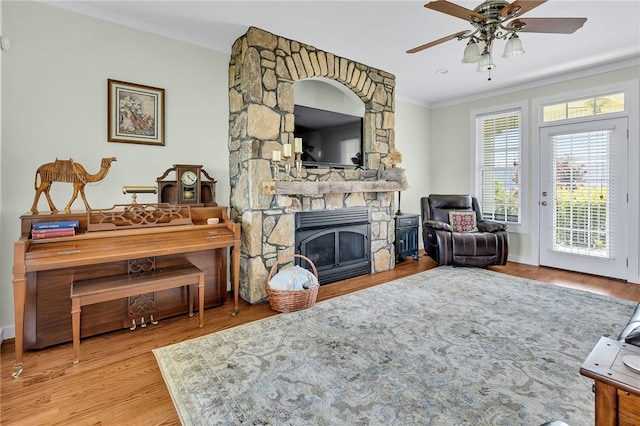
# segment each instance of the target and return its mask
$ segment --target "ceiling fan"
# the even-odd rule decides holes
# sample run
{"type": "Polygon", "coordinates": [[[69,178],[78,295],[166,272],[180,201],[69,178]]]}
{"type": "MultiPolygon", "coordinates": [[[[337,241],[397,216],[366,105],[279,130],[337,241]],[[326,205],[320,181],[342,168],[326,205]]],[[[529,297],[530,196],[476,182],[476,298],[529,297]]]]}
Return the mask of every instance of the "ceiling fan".
{"type": "Polygon", "coordinates": [[[493,41],[499,39],[508,40],[502,57],[509,58],[520,56],[525,53],[517,33],[522,32],[568,34],[573,33],[583,26],[587,18],[519,18],[519,16],[545,3],[548,0],[516,0],[511,3],[505,0],[487,0],[472,10],[468,9],[445,0],[438,0],[427,3],[424,7],[468,21],[476,29],[472,30],[464,30],[408,50],[407,53],[415,53],[454,39],[462,40],[469,39],[463,55],[462,63],[478,63],[477,72],[490,71],[495,68],[491,54],[493,41]]]}

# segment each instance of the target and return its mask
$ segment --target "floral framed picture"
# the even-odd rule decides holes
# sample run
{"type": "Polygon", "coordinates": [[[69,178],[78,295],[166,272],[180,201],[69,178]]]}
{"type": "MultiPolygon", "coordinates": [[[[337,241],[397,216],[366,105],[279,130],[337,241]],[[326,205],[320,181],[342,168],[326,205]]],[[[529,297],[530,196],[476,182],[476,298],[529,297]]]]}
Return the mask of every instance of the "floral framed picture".
{"type": "Polygon", "coordinates": [[[164,89],[109,79],[108,84],[108,142],[116,142],[155,145],[165,145],[164,128],[165,120],[164,89]]]}

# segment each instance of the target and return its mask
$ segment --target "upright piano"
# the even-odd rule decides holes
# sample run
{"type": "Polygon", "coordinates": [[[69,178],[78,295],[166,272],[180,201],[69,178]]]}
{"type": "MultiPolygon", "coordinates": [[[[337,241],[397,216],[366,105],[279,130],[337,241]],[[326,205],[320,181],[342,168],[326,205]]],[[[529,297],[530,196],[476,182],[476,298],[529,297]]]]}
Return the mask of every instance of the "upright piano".
{"type": "MultiPolygon", "coordinates": [[[[159,269],[186,264],[193,264],[205,273],[205,308],[224,304],[227,291],[227,251],[231,248],[232,258],[231,278],[233,286],[234,306],[233,315],[237,313],[240,258],[240,225],[229,220],[226,207],[214,206],[185,206],[181,208],[168,204],[170,214],[146,215],[147,206],[124,205],[105,210],[64,214],[26,214],[21,217],[21,236],[14,245],[13,277],[15,322],[15,368],[13,376],[18,377],[23,369],[24,349],[38,349],[72,340],[70,288],[74,281],[113,276],[130,273],[132,261],[150,264],[159,269]],[[36,222],[77,220],[79,225],[74,236],[42,239],[30,239],[31,230],[36,222]],[[128,211],[128,216],[119,212],[128,211]]],[[[183,287],[87,306],[82,311],[81,338],[128,327],[134,322],[153,315],[156,320],[189,312],[187,289],[183,287]]]]}

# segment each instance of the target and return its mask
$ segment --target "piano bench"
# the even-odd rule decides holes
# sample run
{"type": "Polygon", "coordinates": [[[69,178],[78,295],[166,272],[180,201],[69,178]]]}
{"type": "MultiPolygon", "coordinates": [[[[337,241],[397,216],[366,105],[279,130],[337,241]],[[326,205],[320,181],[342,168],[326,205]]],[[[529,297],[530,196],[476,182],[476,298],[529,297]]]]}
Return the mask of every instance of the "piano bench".
{"type": "MultiPolygon", "coordinates": [[[[199,327],[204,327],[204,293],[205,283],[204,272],[191,264],[158,269],[154,271],[133,273],[72,282],[70,295],[72,303],[71,313],[72,317],[74,364],[79,362],[81,306],[89,305],[134,296],[141,294],[197,284],[198,292],[199,327]]],[[[189,296],[189,315],[193,317],[193,299],[189,296]]]]}

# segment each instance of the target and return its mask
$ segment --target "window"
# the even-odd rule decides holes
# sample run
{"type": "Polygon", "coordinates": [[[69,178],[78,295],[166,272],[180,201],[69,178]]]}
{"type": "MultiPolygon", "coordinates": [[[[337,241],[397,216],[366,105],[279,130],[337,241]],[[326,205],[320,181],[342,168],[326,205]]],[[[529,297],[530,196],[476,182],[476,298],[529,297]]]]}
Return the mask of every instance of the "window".
{"type": "Polygon", "coordinates": [[[612,171],[613,144],[612,140],[613,130],[600,130],[586,132],[551,135],[552,169],[556,171],[553,180],[553,200],[555,200],[554,222],[552,238],[552,249],[560,252],[582,254],[607,258],[612,258],[612,224],[610,218],[615,216],[613,199],[615,199],[612,171]]]}
{"type": "Polygon", "coordinates": [[[584,117],[589,117],[625,111],[625,102],[624,93],[622,92],[569,101],[543,106],[543,122],[549,122],[584,117]]]}
{"type": "Polygon", "coordinates": [[[476,170],[476,189],[484,218],[500,221],[509,224],[522,224],[522,185],[521,178],[524,174],[521,169],[522,159],[522,107],[497,113],[480,114],[475,116],[476,170]]]}

